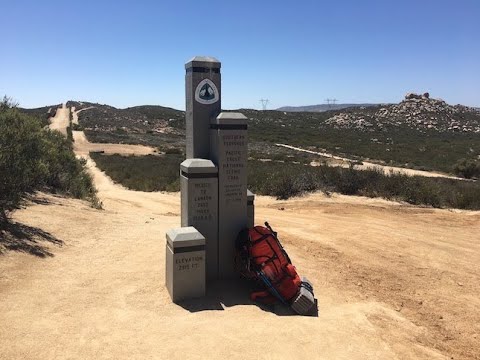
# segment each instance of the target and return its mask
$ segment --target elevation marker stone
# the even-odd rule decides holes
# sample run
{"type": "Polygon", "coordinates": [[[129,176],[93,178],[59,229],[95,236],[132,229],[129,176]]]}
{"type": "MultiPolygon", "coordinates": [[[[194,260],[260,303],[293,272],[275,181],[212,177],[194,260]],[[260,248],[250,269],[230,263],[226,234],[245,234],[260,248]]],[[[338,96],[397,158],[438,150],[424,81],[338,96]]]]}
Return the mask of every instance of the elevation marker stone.
{"type": "Polygon", "coordinates": [[[193,227],[183,227],[170,230],[166,233],[166,286],[173,302],[176,302],[187,299],[205,296],[206,290],[205,261],[205,238],[193,227]]]}

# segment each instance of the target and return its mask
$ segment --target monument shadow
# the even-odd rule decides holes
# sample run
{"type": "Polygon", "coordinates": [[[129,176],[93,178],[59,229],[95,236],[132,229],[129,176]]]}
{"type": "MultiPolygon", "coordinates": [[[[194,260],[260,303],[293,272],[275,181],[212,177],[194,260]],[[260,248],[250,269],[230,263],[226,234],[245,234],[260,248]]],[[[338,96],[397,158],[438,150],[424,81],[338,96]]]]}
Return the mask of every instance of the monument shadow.
{"type": "MultiPolygon", "coordinates": [[[[206,294],[204,297],[178,301],[177,305],[192,313],[215,310],[222,311],[227,308],[242,305],[247,305],[256,306],[262,310],[268,312],[281,316],[300,316],[289,307],[278,302],[272,304],[268,304],[252,301],[249,295],[254,291],[260,290],[252,282],[245,279],[238,278],[230,280],[218,280],[207,286],[206,294]]],[[[315,298],[315,304],[311,312],[302,316],[318,317],[318,302],[315,298]]]]}

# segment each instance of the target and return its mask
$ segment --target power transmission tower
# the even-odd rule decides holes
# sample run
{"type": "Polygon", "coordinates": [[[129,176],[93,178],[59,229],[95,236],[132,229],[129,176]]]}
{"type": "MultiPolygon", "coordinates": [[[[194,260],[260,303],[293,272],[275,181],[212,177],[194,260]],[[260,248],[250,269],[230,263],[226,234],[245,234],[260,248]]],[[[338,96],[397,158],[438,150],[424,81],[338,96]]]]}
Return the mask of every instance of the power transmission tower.
{"type": "Polygon", "coordinates": [[[262,106],[262,110],[264,110],[264,112],[267,108],[267,104],[269,103],[269,99],[260,99],[259,101],[261,102],[262,106]]]}
{"type": "Polygon", "coordinates": [[[329,108],[331,108],[332,103],[334,106],[335,104],[338,100],[334,98],[334,99],[333,99],[328,98],[324,100],[326,101],[329,108]]]}

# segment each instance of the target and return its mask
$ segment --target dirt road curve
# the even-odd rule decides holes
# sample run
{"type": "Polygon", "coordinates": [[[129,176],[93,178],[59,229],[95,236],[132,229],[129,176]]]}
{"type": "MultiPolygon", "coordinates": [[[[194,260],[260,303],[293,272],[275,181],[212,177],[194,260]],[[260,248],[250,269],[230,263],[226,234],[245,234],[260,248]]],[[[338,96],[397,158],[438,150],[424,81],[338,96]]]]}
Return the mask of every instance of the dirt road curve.
{"type": "MultiPolygon", "coordinates": [[[[411,176],[440,177],[453,179],[460,180],[465,180],[465,179],[436,172],[417,170],[405,168],[395,167],[377,164],[365,161],[362,161],[362,165],[354,165],[354,168],[358,170],[377,170],[382,171],[386,174],[395,173],[403,174],[411,176]]],[[[309,153],[317,155],[331,159],[340,161],[336,163],[329,163],[330,166],[339,166],[348,167],[350,162],[355,162],[355,160],[337,156],[328,153],[320,152],[313,151],[296,147],[290,145],[282,144],[275,144],[278,146],[290,149],[297,151],[309,153]]]]}
{"type": "Polygon", "coordinates": [[[164,286],[165,266],[165,231],[179,225],[179,194],[133,192],[114,184],[88,160],[105,207],[104,212],[92,209],[82,202],[42,194],[43,200],[15,213],[15,220],[44,230],[63,242],[63,246],[55,246],[39,237],[36,244],[55,256],[43,258],[12,251],[0,257],[0,359],[11,359],[330,359],[420,359],[479,358],[480,338],[480,241],[480,212],[421,209],[379,200],[339,196],[330,198],[317,194],[284,202],[261,196],[257,202],[257,223],[268,220],[279,232],[286,248],[300,272],[314,283],[319,304],[319,317],[281,316],[285,313],[278,307],[272,312],[249,303],[247,291],[232,284],[216,284],[205,299],[180,305],[172,304],[164,286]]]}
{"type": "Polygon", "coordinates": [[[89,106],[91,107],[85,107],[87,108],[80,109],[77,111],[75,107],[71,107],[72,117],[72,123],[77,125],[79,124],[79,120],[78,115],[80,112],[94,108],[96,107],[92,106],[89,106]]]}

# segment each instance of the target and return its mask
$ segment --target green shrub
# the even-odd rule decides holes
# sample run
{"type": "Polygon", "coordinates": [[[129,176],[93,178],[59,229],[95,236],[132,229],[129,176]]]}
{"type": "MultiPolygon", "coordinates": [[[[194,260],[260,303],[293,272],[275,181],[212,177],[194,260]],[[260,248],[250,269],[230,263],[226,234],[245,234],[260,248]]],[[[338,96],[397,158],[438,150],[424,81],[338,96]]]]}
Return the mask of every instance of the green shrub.
{"type": "Polygon", "coordinates": [[[459,160],[456,164],[453,169],[454,173],[467,179],[470,179],[476,177],[480,177],[480,162],[479,160],[467,159],[464,158],[459,160]]]}
{"type": "Polygon", "coordinates": [[[74,124],[76,123],[72,124],[72,130],[75,131],[83,131],[84,129],[84,127],[78,124],[74,124]]]}
{"type": "MultiPolygon", "coordinates": [[[[442,178],[412,177],[400,174],[392,174],[386,175],[382,172],[373,170],[362,171],[352,168],[330,167],[325,165],[314,167],[306,165],[271,161],[267,162],[255,160],[248,160],[248,183],[251,190],[260,195],[270,195],[282,200],[314,191],[336,192],[348,195],[361,195],[371,197],[382,197],[388,199],[402,201],[417,205],[424,205],[442,208],[447,207],[476,210],[480,209],[480,184],[473,182],[442,178]]],[[[140,157],[96,154],[91,153],[92,157],[100,168],[115,181],[133,190],[152,191],[179,191],[179,165],[183,160],[183,156],[173,154],[158,156],[149,155],[140,157]]]]}
{"type": "Polygon", "coordinates": [[[181,148],[169,147],[164,150],[165,154],[169,154],[170,155],[172,154],[183,155],[183,150],[181,148]]]}
{"type": "Polygon", "coordinates": [[[42,129],[42,125],[39,119],[26,115],[3,101],[0,106],[0,217],[6,219],[6,212],[17,208],[23,198],[27,194],[40,189],[46,189],[82,199],[87,199],[98,205],[98,201],[91,177],[86,171],[82,162],[76,159],[72,148],[72,144],[58,132],[42,129]]]}
{"type": "Polygon", "coordinates": [[[66,129],[67,135],[67,140],[71,142],[74,142],[73,134],[72,129],[71,125],[70,127],[69,125],[66,129]]]}
{"type": "Polygon", "coordinates": [[[358,171],[352,169],[351,167],[347,169],[340,169],[340,175],[338,178],[336,185],[338,191],[343,194],[350,195],[354,195],[359,193],[364,186],[363,182],[364,178],[358,171]]]}
{"type": "Polygon", "coordinates": [[[48,173],[48,169],[42,159],[43,140],[39,122],[35,119],[22,114],[16,109],[3,106],[0,111],[0,213],[4,214],[5,211],[12,210],[17,207],[20,201],[25,194],[35,189],[42,181],[48,173]]]}
{"type": "Polygon", "coordinates": [[[77,198],[90,200],[96,204],[96,199],[95,191],[91,177],[85,169],[86,160],[76,158],[72,148],[72,144],[62,136],[59,132],[53,131],[44,131],[44,146],[42,160],[42,165],[46,167],[47,173],[44,179],[45,185],[49,187],[54,191],[58,191],[64,194],[77,198]]]}
{"type": "Polygon", "coordinates": [[[96,162],[97,166],[115,181],[132,190],[143,191],[180,191],[179,174],[179,170],[180,164],[184,159],[183,155],[175,154],[168,154],[157,156],[153,155],[141,156],[133,156],[107,155],[95,153],[90,153],[91,158],[96,162]]]}
{"type": "Polygon", "coordinates": [[[475,210],[480,209],[480,184],[476,182],[465,181],[443,178],[432,178],[399,174],[392,174],[386,175],[382,172],[374,170],[361,171],[348,168],[322,166],[316,167],[288,163],[266,162],[251,160],[248,165],[249,174],[248,179],[249,188],[257,194],[274,196],[280,199],[286,199],[290,197],[313,191],[336,192],[347,195],[361,195],[371,197],[381,197],[392,200],[404,201],[416,205],[424,205],[441,208],[446,207],[475,210]]]}

